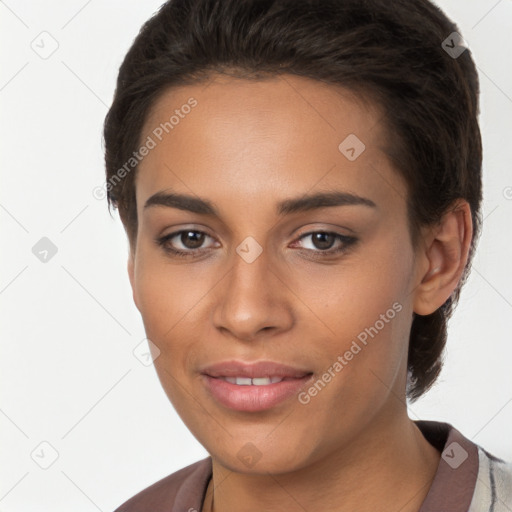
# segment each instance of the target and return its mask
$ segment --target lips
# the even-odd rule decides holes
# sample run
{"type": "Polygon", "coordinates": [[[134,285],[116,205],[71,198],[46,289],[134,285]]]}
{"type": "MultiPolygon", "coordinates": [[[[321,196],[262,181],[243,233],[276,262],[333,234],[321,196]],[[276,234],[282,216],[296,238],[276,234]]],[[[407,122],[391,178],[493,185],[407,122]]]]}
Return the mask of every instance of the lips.
{"type": "Polygon", "coordinates": [[[221,406],[239,411],[254,412],[270,409],[289,400],[308,384],[312,377],[313,373],[307,370],[303,369],[266,361],[254,363],[245,363],[237,361],[227,361],[206,367],[201,372],[203,376],[202,381],[210,396],[221,406]]]}
{"type": "MultiPolygon", "coordinates": [[[[248,378],[252,379],[271,378],[278,377],[282,379],[296,379],[301,378],[313,372],[305,369],[295,368],[290,366],[268,361],[262,361],[254,363],[246,363],[238,361],[227,361],[215,364],[205,367],[201,372],[206,375],[217,378],[248,378]]],[[[247,381],[240,384],[247,385],[247,381]]]]}

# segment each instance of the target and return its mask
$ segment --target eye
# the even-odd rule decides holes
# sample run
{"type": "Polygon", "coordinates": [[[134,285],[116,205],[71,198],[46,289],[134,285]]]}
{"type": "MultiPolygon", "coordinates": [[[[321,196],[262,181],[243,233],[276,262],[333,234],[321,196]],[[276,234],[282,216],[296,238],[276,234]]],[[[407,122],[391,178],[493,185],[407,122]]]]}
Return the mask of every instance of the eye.
{"type": "Polygon", "coordinates": [[[163,248],[167,252],[182,257],[194,256],[204,248],[202,246],[206,238],[213,238],[203,232],[196,230],[182,230],[164,236],[156,240],[157,244],[163,248]]]}
{"type": "Polygon", "coordinates": [[[324,255],[330,255],[344,252],[358,240],[355,237],[343,235],[335,232],[317,231],[304,234],[298,239],[301,240],[308,238],[310,238],[312,247],[306,249],[307,251],[319,253],[320,257],[324,255]],[[336,241],[338,241],[338,245],[336,245],[336,241]]]}

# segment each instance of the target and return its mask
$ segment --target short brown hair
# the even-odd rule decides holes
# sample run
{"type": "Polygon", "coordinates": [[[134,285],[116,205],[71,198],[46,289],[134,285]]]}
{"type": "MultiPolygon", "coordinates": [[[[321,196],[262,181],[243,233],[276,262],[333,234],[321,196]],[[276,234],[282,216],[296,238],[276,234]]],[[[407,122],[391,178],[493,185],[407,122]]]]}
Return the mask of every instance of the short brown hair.
{"type": "Polygon", "coordinates": [[[150,109],[160,95],[171,87],[206,81],[214,72],[259,81],[267,76],[290,73],[344,87],[378,102],[386,114],[383,122],[392,138],[388,151],[396,169],[405,180],[408,190],[407,205],[412,245],[416,247],[419,226],[436,224],[458,198],[467,200],[471,208],[473,235],[467,264],[458,286],[449,299],[434,313],[422,316],[414,313],[409,342],[408,370],[409,374],[408,398],[414,401],[431,387],[439,374],[447,335],[447,323],[468,274],[481,224],[482,181],[481,176],[482,148],[478,119],[479,78],[469,50],[459,46],[460,55],[450,53],[443,41],[449,41],[448,49],[454,46],[460,30],[439,8],[425,0],[232,0],[169,0],[144,24],[120,67],[114,100],[106,118],[104,128],[108,204],[118,208],[133,251],[137,234],[137,215],[135,193],[136,166],[119,180],[119,171],[140,145],[141,130],[150,109]]]}

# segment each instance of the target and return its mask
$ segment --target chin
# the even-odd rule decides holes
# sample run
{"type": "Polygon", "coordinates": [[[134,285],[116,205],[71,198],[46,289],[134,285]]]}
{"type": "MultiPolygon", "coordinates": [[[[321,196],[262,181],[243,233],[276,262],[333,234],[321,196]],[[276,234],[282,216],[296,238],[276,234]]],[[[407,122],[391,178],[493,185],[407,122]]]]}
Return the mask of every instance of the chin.
{"type": "Polygon", "coordinates": [[[304,445],[300,443],[294,444],[288,443],[286,448],[271,446],[261,447],[257,442],[245,441],[237,451],[232,449],[238,443],[230,441],[226,451],[220,451],[217,446],[215,450],[208,450],[214,460],[231,471],[239,473],[257,475],[280,474],[293,472],[301,469],[307,466],[309,458],[305,450],[304,445]]]}

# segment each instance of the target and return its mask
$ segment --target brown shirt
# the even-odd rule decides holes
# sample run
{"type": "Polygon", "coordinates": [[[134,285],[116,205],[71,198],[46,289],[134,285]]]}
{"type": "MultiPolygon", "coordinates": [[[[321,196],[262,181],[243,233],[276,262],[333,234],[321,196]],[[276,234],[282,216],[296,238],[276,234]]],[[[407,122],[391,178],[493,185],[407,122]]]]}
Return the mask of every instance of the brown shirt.
{"type": "MultiPolygon", "coordinates": [[[[415,422],[427,440],[442,453],[435,477],[419,512],[468,512],[475,490],[479,468],[479,447],[464,436],[450,424],[432,421],[420,420],[415,422]]],[[[201,512],[206,490],[212,474],[212,459],[208,457],[183,468],[143,490],[124,503],[114,512],[201,512]]],[[[470,510],[491,510],[491,507],[482,508],[474,502],[470,510]]],[[[486,452],[480,448],[481,456],[486,452]]]]}

